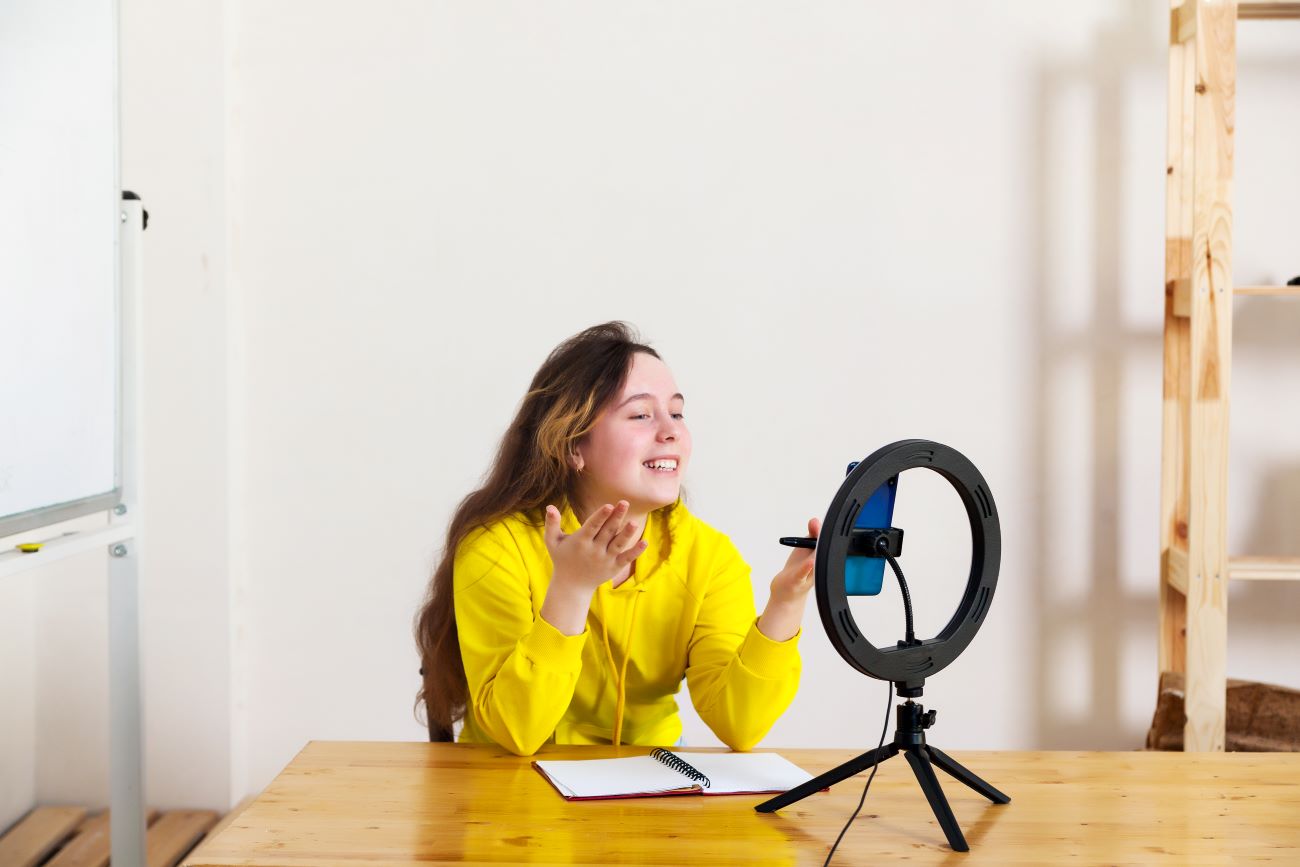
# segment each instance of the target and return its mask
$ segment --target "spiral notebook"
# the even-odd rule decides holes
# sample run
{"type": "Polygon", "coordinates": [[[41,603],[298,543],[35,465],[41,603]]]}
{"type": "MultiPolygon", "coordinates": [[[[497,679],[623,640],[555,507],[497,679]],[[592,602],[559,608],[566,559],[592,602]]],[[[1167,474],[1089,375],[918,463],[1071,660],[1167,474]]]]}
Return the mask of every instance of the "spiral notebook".
{"type": "Polygon", "coordinates": [[[701,753],[679,754],[660,748],[647,755],[607,759],[533,761],[533,766],[568,800],[650,797],[691,794],[721,795],[783,792],[811,779],[811,775],[776,753],[701,753]]]}

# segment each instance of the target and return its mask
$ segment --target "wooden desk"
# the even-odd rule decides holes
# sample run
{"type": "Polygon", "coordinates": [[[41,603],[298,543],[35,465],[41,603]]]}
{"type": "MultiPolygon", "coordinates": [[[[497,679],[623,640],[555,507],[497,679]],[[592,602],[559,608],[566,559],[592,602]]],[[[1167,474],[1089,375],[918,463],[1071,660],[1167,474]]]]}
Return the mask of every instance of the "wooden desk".
{"type": "MultiPolygon", "coordinates": [[[[857,802],[866,776],[855,778],[773,815],[753,811],[762,796],[692,796],[583,802],[565,802],[525,760],[493,747],[448,744],[312,742],[232,824],[203,844],[186,864],[282,867],[481,863],[612,864],[819,864],[857,802]]],[[[1224,864],[1272,860],[1280,864],[1300,864],[1300,754],[1230,754],[1019,752],[953,752],[955,758],[1011,796],[1010,805],[994,806],[944,774],[939,777],[972,849],[963,855],[950,851],[906,762],[897,757],[881,766],[859,818],[846,834],[831,864],[1048,864],[1224,864]]],[[[814,774],[854,756],[853,751],[781,749],[782,754],[814,774]]],[[[637,748],[551,747],[540,754],[551,758],[604,757],[647,752],[637,748]]]]}

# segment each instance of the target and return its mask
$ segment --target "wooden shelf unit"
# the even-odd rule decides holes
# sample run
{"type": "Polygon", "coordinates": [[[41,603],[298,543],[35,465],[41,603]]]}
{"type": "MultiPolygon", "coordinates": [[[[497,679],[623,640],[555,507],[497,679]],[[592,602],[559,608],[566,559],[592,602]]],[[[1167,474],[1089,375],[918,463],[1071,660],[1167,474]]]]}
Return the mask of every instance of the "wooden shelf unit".
{"type": "Polygon", "coordinates": [[[1242,2],[1238,4],[1237,19],[1300,19],[1300,2],[1242,2]]]}
{"type": "Polygon", "coordinates": [[[1300,580],[1300,558],[1227,557],[1228,447],[1233,299],[1239,295],[1274,297],[1300,296],[1300,285],[1232,287],[1232,189],[1236,68],[1237,18],[1262,19],[1300,18],[1300,3],[1221,0],[1171,0],[1168,108],[1168,151],[1166,201],[1166,284],[1161,495],[1161,561],[1158,664],[1161,672],[1181,672],[1186,680],[1184,746],[1187,751],[1223,751],[1225,742],[1227,588],[1230,579],[1300,580]]]}

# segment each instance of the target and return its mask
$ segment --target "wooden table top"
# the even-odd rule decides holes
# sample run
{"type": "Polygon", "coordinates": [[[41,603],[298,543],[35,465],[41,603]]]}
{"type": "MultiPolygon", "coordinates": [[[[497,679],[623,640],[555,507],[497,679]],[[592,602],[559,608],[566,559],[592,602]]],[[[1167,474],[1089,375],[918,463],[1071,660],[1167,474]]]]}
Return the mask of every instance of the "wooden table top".
{"type": "MultiPolygon", "coordinates": [[[[759,814],[752,808],[766,796],[693,796],[566,802],[525,759],[495,747],[462,744],[311,742],[247,809],[185,861],[193,867],[232,865],[275,867],[531,863],[536,864],[820,864],[861,795],[865,773],[774,814],[759,814]]],[[[899,755],[881,765],[861,813],[842,841],[831,864],[1033,864],[1300,863],[1300,753],[1018,752],[951,752],[952,757],[1012,797],[1010,805],[994,805],[940,771],[941,783],[972,850],[968,854],[951,851],[907,763],[899,755]]],[[[857,755],[854,750],[774,749],[814,775],[857,755]]],[[[538,758],[599,758],[646,753],[645,748],[546,747],[538,758]]]]}

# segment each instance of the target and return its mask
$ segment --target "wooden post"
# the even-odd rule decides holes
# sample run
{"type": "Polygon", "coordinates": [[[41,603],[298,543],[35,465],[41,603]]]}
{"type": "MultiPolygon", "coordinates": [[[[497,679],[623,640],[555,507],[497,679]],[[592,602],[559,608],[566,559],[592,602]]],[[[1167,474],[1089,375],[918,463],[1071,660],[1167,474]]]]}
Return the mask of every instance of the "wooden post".
{"type": "Polygon", "coordinates": [[[1188,358],[1190,343],[1187,298],[1191,275],[1192,222],[1195,54],[1193,44],[1182,41],[1184,12],[1194,9],[1195,0],[1174,0],[1171,12],[1169,59],[1166,191],[1166,250],[1160,540],[1161,559],[1158,662],[1159,670],[1184,673],[1186,649],[1185,575],[1176,588],[1171,564],[1176,560],[1186,561],[1188,538],[1188,504],[1187,475],[1190,393],[1188,358]]]}
{"type": "Polygon", "coordinates": [[[1165,352],[1164,427],[1161,446],[1161,491],[1160,670],[1186,674],[1187,723],[1183,740],[1185,750],[1222,750],[1225,743],[1227,620],[1227,462],[1229,458],[1229,392],[1232,346],[1232,142],[1236,88],[1236,0],[1173,0],[1170,11],[1169,80],[1169,163],[1166,167],[1165,218],[1165,352]]]}
{"type": "Polygon", "coordinates": [[[1189,519],[1186,660],[1186,705],[1185,751],[1224,750],[1225,735],[1227,598],[1228,594],[1227,505],[1229,405],[1233,296],[1231,281],[1232,223],[1231,200],[1235,114],[1236,52],[1236,0],[1197,0],[1195,48],[1197,78],[1194,86],[1195,146],[1190,322],[1191,404],[1190,408],[1189,519]]]}
{"type": "Polygon", "coordinates": [[[1236,0],[1175,0],[1171,8],[1167,206],[1164,419],[1162,458],[1160,670],[1186,672],[1184,745],[1188,752],[1225,749],[1226,631],[1229,572],[1226,533],[1229,403],[1233,287],[1231,281],[1233,137],[1234,133],[1236,0]]]}

